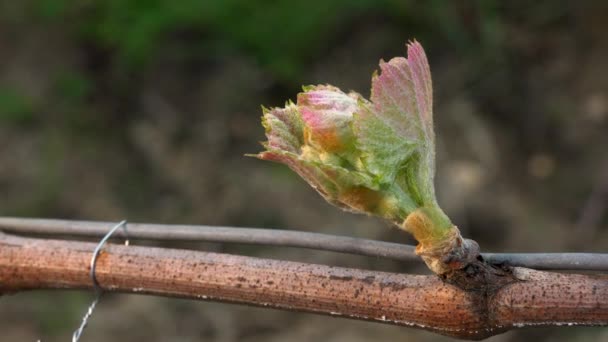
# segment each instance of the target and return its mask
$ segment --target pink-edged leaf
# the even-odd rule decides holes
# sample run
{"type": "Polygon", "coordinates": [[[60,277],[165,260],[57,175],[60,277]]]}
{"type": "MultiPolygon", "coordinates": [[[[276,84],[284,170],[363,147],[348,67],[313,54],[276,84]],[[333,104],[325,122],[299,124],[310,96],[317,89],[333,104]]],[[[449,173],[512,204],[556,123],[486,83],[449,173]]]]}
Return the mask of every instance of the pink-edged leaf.
{"type": "Polygon", "coordinates": [[[290,102],[284,107],[264,111],[263,122],[268,140],[265,144],[266,150],[255,157],[285,164],[302,177],[330,203],[350,211],[380,216],[395,223],[413,234],[420,243],[417,249],[432,270],[439,274],[452,268],[446,266],[442,255],[438,258],[430,257],[429,251],[451,245],[454,236],[460,236],[458,231],[438,205],[435,197],[433,181],[435,169],[435,141],[433,128],[432,83],[428,61],[421,45],[415,41],[407,44],[407,58],[397,57],[387,62],[380,61],[380,72],[373,75],[370,101],[355,93],[345,93],[331,85],[308,86],[298,96],[296,105],[290,102]]]}
{"type": "Polygon", "coordinates": [[[356,115],[354,129],[359,148],[363,151],[363,157],[369,170],[375,173],[381,183],[392,183],[406,167],[410,169],[409,176],[416,178],[414,182],[409,182],[412,188],[410,190],[420,202],[434,202],[433,176],[434,172],[434,138],[432,112],[432,86],[430,72],[425,54],[418,42],[408,44],[408,58],[396,57],[387,62],[380,61],[380,74],[374,75],[372,79],[371,105],[363,105],[356,115]]]}
{"type": "Polygon", "coordinates": [[[297,106],[292,103],[288,103],[285,108],[274,108],[270,110],[263,108],[263,112],[262,123],[266,130],[266,135],[268,140],[266,148],[287,151],[296,154],[300,154],[300,148],[303,143],[303,125],[297,106]]]}
{"type": "Polygon", "coordinates": [[[354,136],[351,127],[354,112],[358,109],[357,101],[362,97],[355,93],[345,94],[339,89],[335,87],[327,85],[305,87],[305,92],[298,94],[297,104],[305,125],[304,136],[307,144],[324,151],[344,155],[354,148],[354,136]]]}
{"type": "Polygon", "coordinates": [[[290,102],[283,108],[264,110],[263,122],[268,140],[265,144],[267,150],[257,155],[258,158],[286,164],[303,178],[329,202],[345,209],[381,216],[396,221],[403,220],[408,213],[421,206],[435,203],[432,181],[434,170],[434,140],[432,122],[432,86],[428,63],[421,46],[416,42],[408,45],[408,58],[399,57],[380,63],[381,73],[373,76],[371,102],[356,93],[345,93],[333,86],[323,85],[304,87],[304,92],[298,94],[296,105],[290,102]]]}
{"type": "Polygon", "coordinates": [[[413,82],[416,96],[416,101],[418,108],[418,112],[428,131],[428,137],[430,140],[434,140],[433,128],[433,120],[432,103],[433,99],[432,94],[432,82],[429,64],[425,53],[422,47],[418,42],[415,41],[408,45],[408,64],[411,71],[412,81],[413,82]]]}

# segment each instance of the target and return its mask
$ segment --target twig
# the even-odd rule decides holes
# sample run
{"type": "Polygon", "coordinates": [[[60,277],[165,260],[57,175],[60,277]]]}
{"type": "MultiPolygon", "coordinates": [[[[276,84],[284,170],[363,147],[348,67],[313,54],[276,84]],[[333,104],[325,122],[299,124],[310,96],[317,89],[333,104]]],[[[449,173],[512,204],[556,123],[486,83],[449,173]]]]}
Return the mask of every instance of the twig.
{"type": "MultiPolygon", "coordinates": [[[[461,338],[478,339],[497,334],[510,329],[528,326],[575,325],[608,325],[608,277],[550,273],[516,268],[513,274],[520,280],[497,290],[490,295],[479,291],[467,292],[443,282],[435,276],[397,274],[203,252],[137,246],[107,245],[97,262],[97,278],[104,291],[126,292],[240,303],[298,311],[303,311],[421,328],[442,334],[461,338]]],[[[35,289],[68,288],[93,288],[89,273],[89,261],[96,244],[87,242],[25,238],[0,233],[0,293],[35,289]]]]}
{"type": "MultiPolygon", "coordinates": [[[[376,257],[408,262],[421,260],[415,255],[413,246],[395,243],[349,237],[307,232],[270,229],[223,227],[184,225],[170,225],[129,223],[129,238],[168,241],[199,241],[264,245],[305,248],[376,257]]],[[[485,253],[481,255],[490,263],[549,270],[583,270],[608,271],[608,254],[596,253],[485,253]]],[[[101,238],[112,223],[102,222],[0,217],[0,230],[20,234],[88,237],[101,238]]],[[[116,232],[115,237],[124,238],[122,232],[116,232]]]]}

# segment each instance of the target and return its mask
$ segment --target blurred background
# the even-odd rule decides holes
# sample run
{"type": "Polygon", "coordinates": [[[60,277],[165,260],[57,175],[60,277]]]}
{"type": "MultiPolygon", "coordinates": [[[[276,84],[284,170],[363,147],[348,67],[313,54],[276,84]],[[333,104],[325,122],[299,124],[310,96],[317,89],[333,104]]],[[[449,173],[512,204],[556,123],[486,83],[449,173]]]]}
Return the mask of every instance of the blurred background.
{"type": "MultiPolygon", "coordinates": [[[[483,1],[325,0],[291,1],[110,0],[100,1],[36,0],[0,1],[0,215],[76,219],[260,227],[304,230],[411,243],[410,237],[380,221],[342,212],[327,204],[288,168],[242,156],[260,151],[259,141],[264,140],[260,105],[278,106],[295,97],[302,84],[328,83],[369,96],[370,76],[381,59],[405,54],[405,42],[415,38],[425,46],[433,74],[438,155],[437,187],[440,204],[466,236],[477,240],[485,251],[535,252],[606,251],[608,244],[608,5],[602,1],[483,1]]],[[[451,339],[415,329],[234,305],[128,295],[109,295],[104,297],[83,337],[83,341],[366,341],[378,340],[447,341],[451,339]]],[[[0,329],[3,341],[68,341],[93,295],[82,291],[42,291],[0,297],[0,329]]],[[[180,247],[388,271],[425,273],[425,268],[384,260],[305,250],[210,244],[194,244],[180,247]]],[[[510,332],[490,339],[496,341],[608,340],[606,328],[544,328],[510,332]]]]}

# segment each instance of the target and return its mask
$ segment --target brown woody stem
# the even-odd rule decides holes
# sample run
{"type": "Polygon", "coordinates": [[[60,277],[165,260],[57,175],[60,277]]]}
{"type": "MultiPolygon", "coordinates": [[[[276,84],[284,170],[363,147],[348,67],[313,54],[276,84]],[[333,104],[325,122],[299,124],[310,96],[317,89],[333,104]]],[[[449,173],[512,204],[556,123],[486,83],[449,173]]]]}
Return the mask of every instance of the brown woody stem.
{"type": "MultiPolygon", "coordinates": [[[[289,310],[302,311],[422,328],[442,334],[461,338],[480,339],[511,329],[525,326],[573,324],[580,325],[608,325],[608,277],[550,273],[518,268],[514,271],[515,282],[490,291],[468,291],[441,281],[438,277],[388,273],[193,251],[133,246],[108,245],[98,259],[96,278],[106,291],[148,294],[249,304],[289,310]]],[[[95,243],[15,237],[0,233],[0,294],[35,289],[67,288],[74,289],[92,288],[89,272],[89,263],[95,243]]]]}

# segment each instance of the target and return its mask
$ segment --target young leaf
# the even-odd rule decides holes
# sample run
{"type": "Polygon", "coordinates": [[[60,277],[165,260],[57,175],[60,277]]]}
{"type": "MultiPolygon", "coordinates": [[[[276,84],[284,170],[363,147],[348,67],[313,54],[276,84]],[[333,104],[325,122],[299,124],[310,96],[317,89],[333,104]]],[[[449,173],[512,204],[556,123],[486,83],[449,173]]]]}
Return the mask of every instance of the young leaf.
{"type": "Polygon", "coordinates": [[[416,180],[410,184],[410,192],[419,205],[433,204],[435,200],[433,181],[434,173],[434,138],[432,112],[432,86],[429,67],[422,47],[416,41],[408,46],[408,59],[397,57],[388,62],[380,61],[381,74],[372,76],[372,105],[363,104],[353,127],[365,160],[368,165],[368,169],[378,175],[382,183],[393,183],[399,172],[404,172],[404,164],[410,161],[409,169],[416,180]]]}
{"type": "Polygon", "coordinates": [[[419,242],[418,251],[432,269],[440,274],[449,268],[439,257],[462,243],[460,234],[437,204],[434,188],[435,156],[432,104],[432,81],[426,56],[420,44],[415,41],[408,45],[408,58],[396,57],[387,62],[380,61],[380,74],[374,74],[372,81],[371,102],[354,92],[347,94],[335,87],[326,85],[304,87],[304,91],[298,95],[296,104],[290,102],[284,107],[264,111],[263,122],[268,140],[264,145],[267,150],[254,156],[262,159],[284,163],[301,176],[329,202],[346,210],[380,216],[389,220],[412,233],[419,242]]]}

